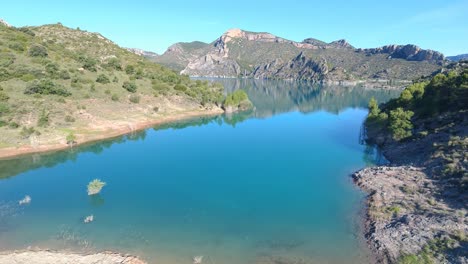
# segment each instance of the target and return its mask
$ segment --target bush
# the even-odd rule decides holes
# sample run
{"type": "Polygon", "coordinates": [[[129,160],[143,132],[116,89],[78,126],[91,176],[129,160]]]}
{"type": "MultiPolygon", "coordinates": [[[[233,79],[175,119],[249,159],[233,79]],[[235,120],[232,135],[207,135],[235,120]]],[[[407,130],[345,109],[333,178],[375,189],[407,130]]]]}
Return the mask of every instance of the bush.
{"type": "Polygon", "coordinates": [[[34,57],[46,57],[48,56],[48,52],[47,49],[43,46],[42,45],[34,44],[34,46],[33,44],[29,50],[29,56],[34,57]]]}
{"type": "Polygon", "coordinates": [[[74,117],[69,115],[68,115],[66,116],[65,117],[65,121],[71,123],[76,121],[74,117]]]}
{"type": "MultiPolygon", "coordinates": [[[[68,145],[72,145],[76,143],[76,137],[73,132],[71,132],[66,136],[66,140],[68,145]]],[[[89,191],[89,186],[88,188],[88,193],[89,191]]]]}
{"type": "Polygon", "coordinates": [[[104,66],[105,68],[117,70],[121,71],[122,70],[122,66],[120,61],[118,60],[120,59],[115,58],[111,58],[104,66]]]}
{"type": "Polygon", "coordinates": [[[174,88],[176,91],[180,91],[184,92],[188,89],[187,88],[185,85],[181,84],[176,84],[174,87],[174,88]]]}
{"type": "Polygon", "coordinates": [[[66,70],[61,70],[58,75],[59,78],[65,80],[67,80],[71,78],[69,72],[66,70]]]}
{"type": "Polygon", "coordinates": [[[4,102],[9,100],[9,96],[3,92],[0,92],[0,102],[4,102]]]}
{"type": "Polygon", "coordinates": [[[114,93],[111,97],[111,100],[114,101],[119,101],[119,97],[115,94],[114,93]]]}
{"type": "Polygon", "coordinates": [[[99,193],[106,184],[106,183],[98,179],[95,179],[89,183],[87,187],[87,191],[88,195],[94,195],[99,193]]]}
{"type": "Polygon", "coordinates": [[[0,103],[0,116],[1,116],[10,112],[10,109],[7,104],[3,103],[0,103]]]}
{"type": "Polygon", "coordinates": [[[125,68],[125,72],[129,75],[131,75],[135,73],[135,67],[132,65],[127,65],[125,68]]]}
{"type": "Polygon", "coordinates": [[[140,96],[138,95],[133,94],[135,95],[130,95],[129,100],[131,102],[136,104],[140,102],[140,96]]]}
{"type": "Polygon", "coordinates": [[[24,94],[35,94],[54,95],[64,96],[66,97],[71,95],[71,93],[62,87],[47,79],[42,79],[44,80],[36,81],[28,86],[24,92],[24,94]]]}
{"type": "Polygon", "coordinates": [[[47,73],[52,76],[54,76],[52,77],[58,76],[59,68],[59,66],[55,63],[48,63],[45,68],[47,73]]]}
{"type": "Polygon", "coordinates": [[[103,74],[101,74],[97,77],[96,82],[103,84],[107,84],[110,83],[110,79],[105,75],[103,74]]]}
{"type": "Polygon", "coordinates": [[[11,122],[8,124],[9,128],[14,129],[15,129],[19,128],[19,124],[13,121],[14,122],[11,122]]]}
{"type": "Polygon", "coordinates": [[[36,132],[34,128],[35,127],[28,127],[30,128],[24,127],[23,127],[20,133],[20,135],[23,139],[27,139],[28,138],[33,134],[36,132]]]}
{"type": "Polygon", "coordinates": [[[137,91],[137,87],[135,83],[126,81],[124,82],[122,87],[128,91],[128,92],[135,93],[137,91]]]}

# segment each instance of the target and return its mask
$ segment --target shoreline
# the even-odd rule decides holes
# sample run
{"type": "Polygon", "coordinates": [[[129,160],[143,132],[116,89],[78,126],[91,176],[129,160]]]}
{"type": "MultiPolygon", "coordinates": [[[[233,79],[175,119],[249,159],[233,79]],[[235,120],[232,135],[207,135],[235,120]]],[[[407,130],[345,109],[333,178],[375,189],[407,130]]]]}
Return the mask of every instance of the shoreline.
{"type": "MultiPolygon", "coordinates": [[[[77,133],[77,143],[73,144],[73,146],[78,146],[103,140],[110,139],[146,129],[156,125],[161,125],[193,118],[215,116],[223,114],[225,112],[220,108],[214,108],[209,110],[191,110],[180,113],[172,114],[168,116],[142,121],[129,122],[123,125],[119,125],[117,128],[114,126],[109,126],[102,130],[89,130],[95,132],[99,132],[98,134],[82,136],[77,133]]],[[[63,143],[40,145],[36,147],[30,145],[17,147],[0,148],[0,160],[7,160],[16,158],[27,155],[34,154],[52,152],[58,151],[70,148],[70,145],[63,143]]]]}

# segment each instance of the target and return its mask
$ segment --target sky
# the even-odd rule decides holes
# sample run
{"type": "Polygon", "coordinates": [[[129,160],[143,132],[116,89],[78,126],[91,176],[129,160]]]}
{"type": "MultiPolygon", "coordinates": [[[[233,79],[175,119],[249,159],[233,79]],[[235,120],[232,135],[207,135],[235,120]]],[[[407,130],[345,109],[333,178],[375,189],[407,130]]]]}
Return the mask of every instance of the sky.
{"type": "Polygon", "coordinates": [[[311,37],[328,42],[344,38],[352,45],[359,48],[369,48],[392,44],[415,44],[425,49],[430,49],[442,52],[447,56],[468,53],[468,0],[397,0],[387,1],[365,0],[355,1],[319,0],[289,0],[285,1],[269,0],[241,0],[231,1],[209,0],[185,1],[136,0],[128,1],[117,0],[43,1],[5,1],[1,4],[0,17],[14,26],[35,26],[60,22],[66,26],[99,33],[121,46],[136,48],[162,53],[171,45],[177,42],[203,41],[212,42],[229,29],[236,28],[259,32],[268,32],[284,38],[299,41],[311,37]]]}

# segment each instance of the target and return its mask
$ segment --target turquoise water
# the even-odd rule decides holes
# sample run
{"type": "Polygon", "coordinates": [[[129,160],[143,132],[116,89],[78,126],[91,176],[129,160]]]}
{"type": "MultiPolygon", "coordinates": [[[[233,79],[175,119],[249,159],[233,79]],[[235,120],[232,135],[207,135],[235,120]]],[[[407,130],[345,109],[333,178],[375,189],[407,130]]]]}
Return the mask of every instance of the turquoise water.
{"type": "Polygon", "coordinates": [[[364,195],[352,184],[349,176],[353,171],[376,162],[373,150],[359,143],[360,128],[367,112],[363,107],[371,96],[381,96],[382,100],[395,95],[388,92],[379,93],[359,88],[324,88],[310,87],[308,100],[299,101],[291,91],[299,89],[308,90],[306,85],[284,86],[289,92],[279,89],[281,83],[271,81],[246,89],[257,107],[254,111],[237,115],[197,119],[147,130],[139,133],[58,153],[29,156],[0,163],[0,249],[13,249],[34,247],[77,250],[81,251],[114,250],[139,255],[153,263],[192,263],[192,256],[204,255],[204,263],[229,264],[260,263],[364,263],[367,253],[360,241],[360,227],[359,216],[364,195]],[[88,197],[85,185],[96,177],[108,183],[97,197],[88,197]],[[17,202],[26,195],[31,195],[32,203],[21,207],[17,202]],[[94,214],[94,223],[83,224],[83,217],[94,214]],[[351,97],[358,98],[353,102],[345,101],[351,97]]]}

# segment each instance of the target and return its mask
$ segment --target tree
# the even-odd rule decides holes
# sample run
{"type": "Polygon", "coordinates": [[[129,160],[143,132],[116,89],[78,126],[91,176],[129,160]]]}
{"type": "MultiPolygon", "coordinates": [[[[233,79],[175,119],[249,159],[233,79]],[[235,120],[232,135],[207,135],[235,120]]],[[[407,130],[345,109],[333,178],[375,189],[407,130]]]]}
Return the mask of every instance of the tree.
{"type": "Polygon", "coordinates": [[[369,118],[375,118],[379,116],[380,110],[377,102],[375,98],[373,97],[372,97],[369,102],[368,106],[369,112],[369,118]]]}
{"type": "Polygon", "coordinates": [[[411,129],[412,131],[413,125],[411,122],[411,118],[414,114],[414,112],[410,111],[406,111],[402,108],[400,107],[398,108],[390,111],[390,123],[389,127],[392,133],[393,138],[398,141],[411,136],[412,134],[411,129]]]}

